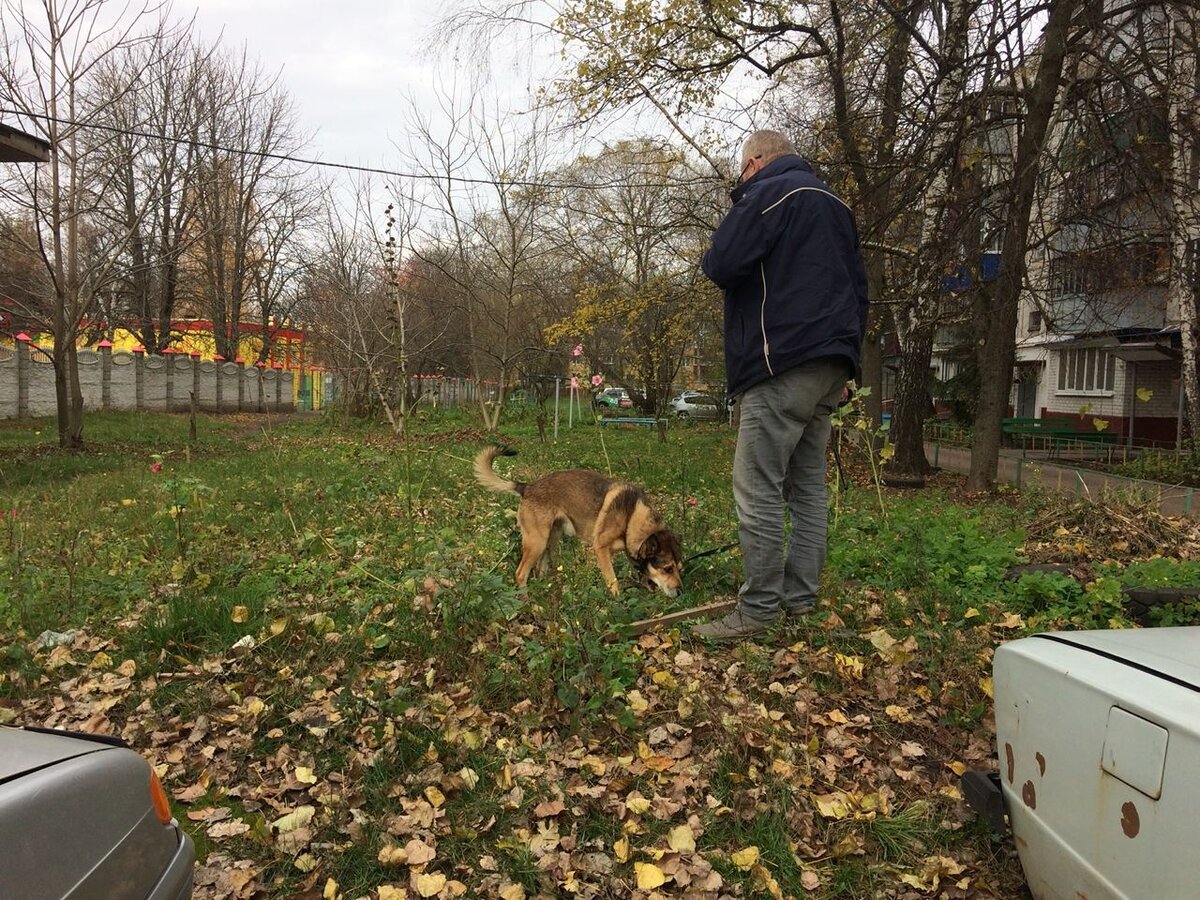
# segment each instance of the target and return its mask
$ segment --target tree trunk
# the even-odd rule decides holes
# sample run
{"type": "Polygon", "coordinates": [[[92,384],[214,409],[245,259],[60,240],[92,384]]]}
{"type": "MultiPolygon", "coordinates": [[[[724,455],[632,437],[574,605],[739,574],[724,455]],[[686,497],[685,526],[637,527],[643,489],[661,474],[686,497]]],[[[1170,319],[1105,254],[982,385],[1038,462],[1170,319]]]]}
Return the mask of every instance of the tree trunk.
{"type": "Polygon", "coordinates": [[[1005,221],[1000,272],[996,280],[982,289],[985,310],[984,337],[978,352],[981,387],[973,429],[970,470],[966,487],[971,490],[988,490],[994,483],[999,457],[1002,421],[1007,410],[1013,375],[1019,298],[1025,275],[1027,242],[1042,153],[1061,84],[1071,19],[1080,7],[1080,0],[1061,0],[1050,5],[1036,78],[1027,96],[1026,112],[1017,144],[1011,190],[1005,221]]]}
{"type": "Polygon", "coordinates": [[[866,269],[868,292],[868,318],[861,353],[861,386],[870,388],[870,392],[866,398],[865,412],[874,429],[882,423],[883,357],[881,342],[883,309],[877,302],[882,293],[884,278],[883,256],[878,250],[865,254],[864,264],[866,269]]]}
{"type": "Polygon", "coordinates": [[[891,466],[892,470],[900,474],[913,475],[924,475],[932,471],[925,456],[923,433],[924,420],[929,407],[929,374],[933,345],[937,327],[935,321],[920,321],[910,329],[902,358],[889,434],[896,451],[891,466]]]}
{"type": "Polygon", "coordinates": [[[1196,219],[1194,186],[1199,160],[1196,136],[1197,118],[1197,92],[1200,88],[1200,68],[1197,64],[1196,13],[1179,3],[1173,10],[1171,69],[1168,84],[1171,161],[1171,203],[1168,208],[1171,236],[1171,250],[1168,309],[1179,318],[1182,345],[1181,386],[1189,431],[1193,438],[1200,433],[1200,385],[1197,368],[1198,340],[1200,336],[1200,324],[1198,320],[1196,275],[1198,263],[1190,240],[1196,219]]]}

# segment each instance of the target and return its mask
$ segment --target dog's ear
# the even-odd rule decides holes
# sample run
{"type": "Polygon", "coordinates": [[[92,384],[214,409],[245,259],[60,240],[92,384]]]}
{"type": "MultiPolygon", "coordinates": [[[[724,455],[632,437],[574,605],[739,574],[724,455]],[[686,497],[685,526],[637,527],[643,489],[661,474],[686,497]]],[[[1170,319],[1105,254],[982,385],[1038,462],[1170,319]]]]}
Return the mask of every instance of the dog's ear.
{"type": "Polygon", "coordinates": [[[646,538],[639,549],[639,557],[647,560],[655,558],[659,551],[659,543],[658,536],[655,532],[646,538]]]}

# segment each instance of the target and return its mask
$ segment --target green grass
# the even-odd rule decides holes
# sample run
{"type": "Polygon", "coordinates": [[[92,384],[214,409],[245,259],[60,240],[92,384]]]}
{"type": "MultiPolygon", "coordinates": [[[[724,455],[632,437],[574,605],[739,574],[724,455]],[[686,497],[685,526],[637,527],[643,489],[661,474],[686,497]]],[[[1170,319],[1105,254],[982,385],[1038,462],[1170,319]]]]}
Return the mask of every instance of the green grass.
{"type": "MultiPolygon", "coordinates": [[[[163,765],[169,791],[211,779],[204,804],[227,805],[254,828],[236,839],[207,838],[205,824],[189,824],[202,850],[253,860],[266,893],[287,897],[309,881],[265,826],[301,803],[316,806],[312,848],[321,885],[332,877],[346,896],[368,896],[383,881],[407,884],[408,872],[379,864],[380,847],[419,835],[438,844],[434,869],[488,897],[507,881],[550,895],[561,889],[554,868],[529,847],[537,803],[565,789],[568,809],[555,820],[572,854],[607,854],[628,833],[634,856],[615,866],[601,895],[619,895],[672,828],[694,815],[702,829],[697,850],[735,890],[754,896],[756,877],[730,862],[731,852],[752,844],[786,895],[864,897],[895,885],[895,873],[937,850],[987,866],[988,880],[1014,882],[1014,870],[977,833],[945,830],[911,795],[895,799],[893,816],[845,823],[814,820],[808,793],[862,789],[888,761],[895,735],[870,678],[897,678],[905,704],[938,708],[904,732],[950,758],[986,731],[986,698],[976,685],[998,633],[963,625],[969,606],[988,622],[1010,608],[1002,575],[1021,547],[1024,510],[1015,503],[959,505],[946,493],[888,494],[885,519],[873,488],[855,488],[838,499],[821,613],[780,627],[764,643],[712,649],[677,632],[636,640],[622,636],[624,623],[734,594],[742,574],[736,550],[689,564],[684,595],[672,601],[629,585],[614,603],[585,551],[569,542],[548,576],[520,595],[510,581],[516,560],[515,499],[481,491],[470,474],[470,459],[487,440],[469,413],[421,410],[406,441],[372,425],[325,418],[279,422],[201,417],[197,445],[188,446],[186,416],[89,415],[83,454],[58,452],[51,421],[0,426],[0,630],[13,637],[0,653],[0,698],[31,722],[48,717],[78,725],[105,699],[99,681],[128,659],[135,672],[105,722],[163,765]],[[870,767],[844,754],[837,735],[812,720],[836,710],[875,718],[884,727],[847,733],[870,767]],[[911,662],[893,673],[883,669],[865,635],[880,628],[919,645],[911,662]],[[665,774],[637,767],[649,742],[669,736],[650,755],[690,740],[690,762],[665,774]],[[411,830],[395,818],[434,786],[445,796],[436,823],[411,830]],[[42,631],[72,629],[88,638],[63,661],[32,645],[42,631]],[[626,815],[623,801],[633,790],[682,803],[678,812],[626,815]],[[864,838],[865,856],[834,857],[832,845],[850,831],[864,838]],[[833,662],[838,653],[863,659],[870,676],[857,683],[833,662]],[[787,759],[818,780],[805,787],[771,767],[787,759]],[[317,787],[287,781],[298,768],[316,772],[317,787]],[[806,870],[820,871],[816,893],[801,882],[806,870]],[[695,669],[675,668],[683,650],[695,658],[695,669]],[[581,765],[586,756],[602,761],[603,776],[581,765]],[[471,788],[454,779],[466,769],[478,779],[471,788]],[[745,717],[760,705],[780,718],[745,717]],[[797,843],[803,836],[817,855],[808,859],[797,843]]],[[[521,451],[498,465],[522,477],[564,467],[589,467],[642,482],[691,554],[736,540],[729,476],[735,435],[718,424],[671,428],[663,445],[654,431],[560,426],[559,441],[539,444],[531,410],[522,410],[497,435],[521,451]]],[[[934,766],[923,778],[944,786],[953,778],[934,766]]]]}

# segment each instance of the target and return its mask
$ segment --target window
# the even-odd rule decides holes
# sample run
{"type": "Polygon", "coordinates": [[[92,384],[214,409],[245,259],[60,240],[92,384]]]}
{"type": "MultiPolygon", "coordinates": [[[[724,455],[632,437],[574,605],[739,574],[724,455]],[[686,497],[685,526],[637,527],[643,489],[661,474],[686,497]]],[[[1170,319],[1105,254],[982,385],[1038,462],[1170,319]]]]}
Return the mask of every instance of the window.
{"type": "Polygon", "coordinates": [[[1063,393],[1111,393],[1115,380],[1115,357],[1102,348],[1087,348],[1061,351],[1058,372],[1058,392],[1063,393]]]}
{"type": "Polygon", "coordinates": [[[1042,312],[1037,309],[1029,311],[1027,326],[1028,333],[1033,334],[1041,332],[1043,325],[1043,319],[1042,312]]]}

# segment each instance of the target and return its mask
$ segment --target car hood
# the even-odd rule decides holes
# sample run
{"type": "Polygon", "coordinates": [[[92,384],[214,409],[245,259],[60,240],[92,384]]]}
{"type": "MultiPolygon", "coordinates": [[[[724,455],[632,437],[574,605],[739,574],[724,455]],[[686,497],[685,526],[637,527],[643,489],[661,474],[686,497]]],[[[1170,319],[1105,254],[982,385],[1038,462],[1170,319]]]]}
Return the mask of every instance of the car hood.
{"type": "Polygon", "coordinates": [[[0,783],[7,781],[27,773],[76,757],[109,749],[108,745],[68,736],[29,731],[0,725],[0,783]]]}

